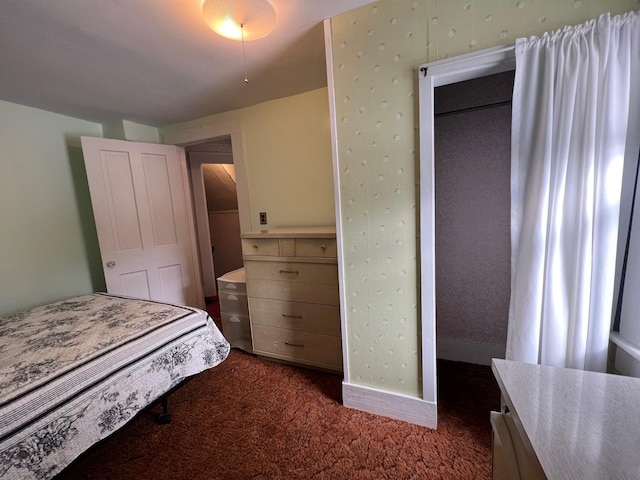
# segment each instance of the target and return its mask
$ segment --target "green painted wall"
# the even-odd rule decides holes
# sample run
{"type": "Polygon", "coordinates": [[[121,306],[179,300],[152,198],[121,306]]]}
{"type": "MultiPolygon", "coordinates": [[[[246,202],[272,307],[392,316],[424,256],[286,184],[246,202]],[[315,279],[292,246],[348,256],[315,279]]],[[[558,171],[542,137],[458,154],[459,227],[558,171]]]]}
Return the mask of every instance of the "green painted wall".
{"type": "Polygon", "coordinates": [[[417,68],[420,64],[489,47],[513,43],[516,37],[531,35],[586,21],[608,10],[615,14],[640,8],[639,0],[382,0],[332,18],[332,46],[338,133],[339,183],[345,258],[345,285],[350,379],[353,383],[416,396],[421,396],[420,335],[418,300],[417,178],[418,159],[417,118],[417,68]]]}
{"type": "Polygon", "coordinates": [[[102,127],[98,124],[11,103],[0,101],[0,314],[16,311],[67,297],[105,289],[80,142],[80,135],[102,137],[102,127]]]}
{"type": "Polygon", "coordinates": [[[168,126],[160,129],[161,134],[238,119],[242,120],[245,154],[252,216],[251,221],[253,230],[260,230],[258,212],[268,212],[268,227],[323,225],[335,225],[334,189],[332,165],[327,88],[316,90],[180,124],[168,126]]]}
{"type": "Polygon", "coordinates": [[[159,143],[159,133],[158,128],[144,125],[126,120],[122,120],[103,124],[102,127],[104,138],[124,140],[149,143],[159,143]]]}

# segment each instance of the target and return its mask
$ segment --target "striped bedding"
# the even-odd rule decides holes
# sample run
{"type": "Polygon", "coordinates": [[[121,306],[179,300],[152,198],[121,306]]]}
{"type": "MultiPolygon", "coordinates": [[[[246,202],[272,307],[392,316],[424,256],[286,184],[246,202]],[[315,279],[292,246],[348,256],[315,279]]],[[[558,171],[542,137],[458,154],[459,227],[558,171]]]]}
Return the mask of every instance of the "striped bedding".
{"type": "Polygon", "coordinates": [[[228,356],[229,345],[208,315],[201,310],[157,302],[97,293],[69,299],[0,318],[0,479],[47,479],[54,476],[86,449],[122,426],[138,412],[187,377],[219,364],[228,356]]]}

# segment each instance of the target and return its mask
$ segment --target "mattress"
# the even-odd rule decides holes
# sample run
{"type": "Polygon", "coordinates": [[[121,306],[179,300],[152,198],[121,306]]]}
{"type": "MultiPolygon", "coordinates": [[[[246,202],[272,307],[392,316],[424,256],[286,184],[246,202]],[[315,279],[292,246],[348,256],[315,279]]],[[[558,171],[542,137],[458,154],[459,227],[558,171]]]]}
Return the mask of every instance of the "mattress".
{"type": "Polygon", "coordinates": [[[97,293],[72,298],[8,316],[0,317],[0,479],[28,478],[45,479],[53,477],[81,453],[122,426],[138,412],[188,377],[219,364],[228,356],[229,344],[208,315],[203,311],[193,308],[106,294],[97,293]]]}

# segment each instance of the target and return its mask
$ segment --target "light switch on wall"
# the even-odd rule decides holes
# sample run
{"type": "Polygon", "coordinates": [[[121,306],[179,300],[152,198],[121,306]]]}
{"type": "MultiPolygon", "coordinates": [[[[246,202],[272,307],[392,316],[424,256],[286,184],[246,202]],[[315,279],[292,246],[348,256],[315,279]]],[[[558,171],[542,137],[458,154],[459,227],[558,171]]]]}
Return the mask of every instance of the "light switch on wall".
{"type": "Polygon", "coordinates": [[[266,225],[267,223],[267,213],[265,212],[260,212],[259,215],[259,221],[261,225],[266,225]]]}

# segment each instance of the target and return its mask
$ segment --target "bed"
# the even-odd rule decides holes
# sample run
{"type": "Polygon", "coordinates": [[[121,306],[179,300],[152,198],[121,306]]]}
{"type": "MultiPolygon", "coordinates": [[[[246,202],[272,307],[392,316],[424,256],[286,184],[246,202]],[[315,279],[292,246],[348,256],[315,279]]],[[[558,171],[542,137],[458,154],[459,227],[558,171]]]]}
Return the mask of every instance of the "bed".
{"type": "Polygon", "coordinates": [[[97,293],[72,298],[8,316],[0,317],[0,479],[52,478],[84,451],[122,426],[138,412],[164,395],[187,377],[217,365],[228,356],[229,344],[207,314],[199,309],[106,294],[97,293]]]}

